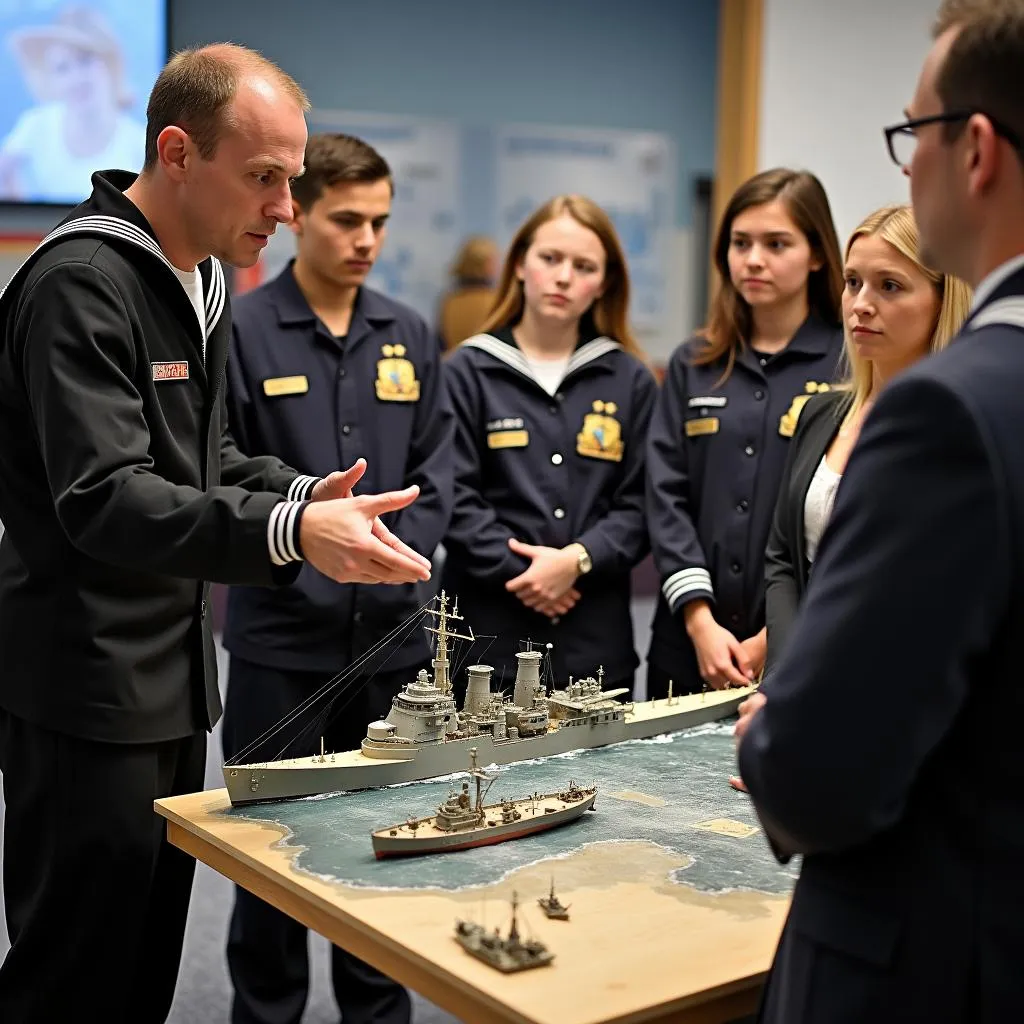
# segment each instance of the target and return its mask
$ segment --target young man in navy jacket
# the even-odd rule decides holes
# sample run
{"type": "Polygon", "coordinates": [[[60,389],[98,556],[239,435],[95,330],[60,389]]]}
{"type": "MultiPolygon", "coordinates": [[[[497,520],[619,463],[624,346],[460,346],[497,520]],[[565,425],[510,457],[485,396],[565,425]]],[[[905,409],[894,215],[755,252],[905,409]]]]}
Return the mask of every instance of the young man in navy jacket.
{"type": "MultiPolygon", "coordinates": [[[[274,454],[316,477],[335,465],[365,459],[369,467],[358,488],[420,486],[420,499],[391,524],[414,550],[429,556],[444,535],[452,505],[451,416],[441,383],[439,344],[420,315],[364,285],[384,240],[394,188],[388,165],[373,148],[350,135],[324,134],[309,138],[304,173],[293,185],[297,258],[274,280],[237,300],[228,369],[230,429],[239,444],[251,452],[274,454]]],[[[324,726],[294,740],[288,754],[311,754],[323,742],[331,750],[357,749],[369,723],[386,715],[395,694],[431,657],[424,630],[412,626],[376,657],[368,656],[381,640],[416,614],[426,596],[414,584],[380,588],[337,583],[306,565],[293,585],[275,591],[239,586],[230,590],[224,642],[231,655],[224,728],[225,757],[238,753],[344,669],[353,673],[327,714],[324,726]]],[[[235,989],[233,1024],[298,1024],[307,999],[309,974],[306,929],[248,892],[238,888],[228,943],[228,962],[235,989]]],[[[411,1018],[406,990],[338,947],[332,951],[334,990],[346,1024],[383,1021],[403,1024],[411,1018]]]]}

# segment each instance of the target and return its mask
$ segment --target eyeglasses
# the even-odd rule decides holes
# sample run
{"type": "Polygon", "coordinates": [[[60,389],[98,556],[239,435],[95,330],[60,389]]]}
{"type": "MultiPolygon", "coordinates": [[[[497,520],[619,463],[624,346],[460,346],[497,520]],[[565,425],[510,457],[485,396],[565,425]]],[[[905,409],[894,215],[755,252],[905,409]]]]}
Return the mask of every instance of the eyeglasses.
{"type": "Polygon", "coordinates": [[[964,111],[962,112],[950,112],[913,119],[883,129],[890,157],[900,168],[906,168],[912,160],[918,139],[917,129],[930,124],[941,123],[955,123],[965,121],[976,114],[982,114],[987,117],[997,135],[1003,137],[1024,157],[1024,148],[1018,135],[1006,126],[982,111],[964,111]]]}

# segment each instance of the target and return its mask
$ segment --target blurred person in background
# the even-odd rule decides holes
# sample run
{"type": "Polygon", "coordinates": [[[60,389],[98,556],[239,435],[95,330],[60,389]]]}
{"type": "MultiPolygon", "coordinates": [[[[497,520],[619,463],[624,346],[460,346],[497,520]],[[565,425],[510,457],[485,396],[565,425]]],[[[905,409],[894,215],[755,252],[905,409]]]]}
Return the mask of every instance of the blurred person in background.
{"type": "Polygon", "coordinates": [[[445,351],[451,351],[467,338],[479,332],[493,304],[495,295],[494,287],[499,267],[500,254],[496,243],[488,237],[474,236],[464,242],[453,264],[451,274],[453,281],[451,289],[443,296],[440,307],[438,331],[445,351]]]}

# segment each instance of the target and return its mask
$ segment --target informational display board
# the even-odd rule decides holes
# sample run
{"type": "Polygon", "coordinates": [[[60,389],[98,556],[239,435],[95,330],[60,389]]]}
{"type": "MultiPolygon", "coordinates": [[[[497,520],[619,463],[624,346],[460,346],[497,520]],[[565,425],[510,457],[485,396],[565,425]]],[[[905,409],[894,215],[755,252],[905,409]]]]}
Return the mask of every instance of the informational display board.
{"type": "Polygon", "coordinates": [[[660,134],[538,126],[511,125],[498,128],[496,170],[500,241],[506,243],[527,216],[550,197],[560,193],[580,193],[595,201],[610,214],[626,252],[632,287],[631,320],[640,329],[658,329],[664,316],[675,214],[676,170],[670,139],[660,134]]]}

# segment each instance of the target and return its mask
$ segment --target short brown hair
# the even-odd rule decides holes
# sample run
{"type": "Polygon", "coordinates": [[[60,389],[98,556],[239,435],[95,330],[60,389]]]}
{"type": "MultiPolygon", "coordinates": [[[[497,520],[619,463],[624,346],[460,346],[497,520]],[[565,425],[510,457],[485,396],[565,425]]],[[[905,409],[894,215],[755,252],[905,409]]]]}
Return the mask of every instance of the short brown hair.
{"type": "Polygon", "coordinates": [[[391,170],[384,158],[371,146],[359,138],[342,133],[319,133],[310,136],[306,147],[303,173],[292,184],[293,199],[304,209],[308,210],[328,187],[344,182],[372,183],[386,179],[393,188],[391,170]]]}
{"type": "MultiPolygon", "coordinates": [[[[936,89],[945,111],[949,113],[980,113],[987,116],[1001,128],[1014,134],[1018,157],[1024,166],[1024,6],[1024,0],[945,0],[938,13],[933,29],[936,38],[956,26],[960,28],[937,74],[936,89]]],[[[946,138],[953,141],[964,129],[963,121],[946,125],[946,138]]]]}
{"type": "Polygon", "coordinates": [[[720,280],[707,323],[701,333],[705,342],[693,358],[696,364],[709,364],[728,357],[721,380],[729,378],[739,347],[749,344],[753,326],[751,310],[732,282],[728,261],[733,222],[741,213],[750,208],[781,200],[798,229],[803,233],[821,266],[809,274],[807,288],[809,308],[828,324],[838,326],[841,320],[841,298],[843,287],[842,261],[829,201],[821,182],[810,172],[775,167],[755,175],[739,186],[724,211],[712,252],[720,280]]]}
{"type": "Polygon", "coordinates": [[[276,65],[255,51],[233,44],[222,43],[179,52],[163,68],[150,94],[147,111],[144,169],[153,167],[158,160],[157,141],[162,130],[173,125],[187,132],[204,160],[212,159],[227,122],[227,108],[236,95],[239,82],[245,73],[254,73],[269,78],[294,100],[303,111],[310,109],[308,97],[295,80],[276,65]]]}

